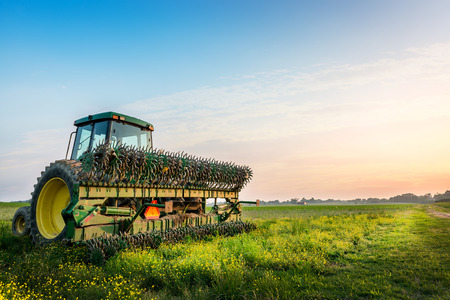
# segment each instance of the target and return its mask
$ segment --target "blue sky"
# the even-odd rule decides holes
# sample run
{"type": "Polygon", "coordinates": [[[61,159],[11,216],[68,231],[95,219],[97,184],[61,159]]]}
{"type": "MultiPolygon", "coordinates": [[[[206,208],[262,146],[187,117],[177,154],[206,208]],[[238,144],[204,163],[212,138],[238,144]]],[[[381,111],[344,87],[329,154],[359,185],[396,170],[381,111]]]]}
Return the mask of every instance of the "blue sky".
{"type": "Polygon", "coordinates": [[[255,170],[255,179],[241,194],[247,199],[285,200],[295,197],[335,198],[382,197],[408,192],[421,193],[446,191],[450,179],[447,130],[450,111],[450,34],[450,1],[0,1],[0,98],[2,117],[0,123],[0,201],[27,199],[38,175],[50,162],[64,157],[69,134],[74,120],[89,114],[105,111],[119,111],[150,121],[155,125],[155,146],[249,165],[255,170]]]}

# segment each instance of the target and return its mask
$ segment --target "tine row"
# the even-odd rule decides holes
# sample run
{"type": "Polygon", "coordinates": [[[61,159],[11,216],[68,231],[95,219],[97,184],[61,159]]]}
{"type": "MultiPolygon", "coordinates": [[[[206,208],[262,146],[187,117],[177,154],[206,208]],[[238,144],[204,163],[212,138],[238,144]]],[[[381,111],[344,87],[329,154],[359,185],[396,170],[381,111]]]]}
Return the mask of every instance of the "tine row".
{"type": "Polygon", "coordinates": [[[119,143],[102,143],[93,149],[84,153],[80,158],[83,170],[80,180],[95,183],[101,183],[110,185],[121,184],[144,185],[172,187],[218,189],[232,191],[239,191],[249,182],[252,176],[252,170],[247,166],[240,166],[230,162],[223,162],[212,159],[201,158],[181,152],[174,153],[162,149],[140,148],[119,143]]]}

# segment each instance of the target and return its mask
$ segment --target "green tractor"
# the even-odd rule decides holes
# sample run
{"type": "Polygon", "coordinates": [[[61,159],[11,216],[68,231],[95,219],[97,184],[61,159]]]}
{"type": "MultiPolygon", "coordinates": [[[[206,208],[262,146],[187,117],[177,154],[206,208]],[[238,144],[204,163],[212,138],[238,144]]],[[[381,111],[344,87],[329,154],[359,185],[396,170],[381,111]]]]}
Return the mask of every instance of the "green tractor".
{"type": "Polygon", "coordinates": [[[105,112],[80,119],[73,122],[77,129],[70,137],[66,155],[66,159],[53,162],[42,172],[32,193],[31,206],[18,209],[13,219],[12,230],[17,235],[30,235],[34,242],[38,244],[62,240],[73,242],[83,241],[107,234],[148,232],[154,230],[166,230],[182,226],[196,226],[241,220],[241,203],[260,203],[239,201],[238,193],[253,176],[250,167],[236,165],[232,163],[197,157],[183,153],[176,153],[154,149],[152,139],[153,125],[142,120],[113,112],[105,112]],[[206,203],[208,199],[214,199],[214,206],[207,212],[206,203]],[[73,134],[75,134],[71,156],[68,157],[73,134]],[[225,204],[217,205],[217,198],[225,198],[225,204]]]}

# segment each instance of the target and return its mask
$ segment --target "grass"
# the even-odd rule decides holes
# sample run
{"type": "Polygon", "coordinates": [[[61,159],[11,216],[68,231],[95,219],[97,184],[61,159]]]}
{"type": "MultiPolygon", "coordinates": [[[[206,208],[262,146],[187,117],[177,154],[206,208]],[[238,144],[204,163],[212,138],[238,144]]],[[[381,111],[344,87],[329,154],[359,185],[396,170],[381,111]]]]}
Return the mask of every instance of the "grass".
{"type": "Polygon", "coordinates": [[[438,203],[433,203],[435,204],[431,205],[431,208],[442,212],[449,213],[450,213],[450,202],[440,202],[438,203]]]}
{"type": "MultiPolygon", "coordinates": [[[[244,219],[251,220],[258,225],[258,230],[232,237],[212,237],[206,240],[163,245],[158,249],[129,250],[120,252],[107,261],[104,266],[99,267],[86,263],[85,249],[77,247],[64,247],[56,244],[44,247],[34,247],[27,238],[12,237],[9,220],[13,217],[1,213],[0,230],[0,299],[77,299],[209,299],[349,299],[372,298],[419,299],[450,299],[450,220],[430,215],[425,205],[324,206],[291,206],[244,208],[244,219]]],[[[0,206],[1,212],[6,206],[0,206]]]]}
{"type": "Polygon", "coordinates": [[[0,222],[3,221],[7,221],[11,222],[13,218],[15,212],[19,207],[28,206],[29,206],[29,203],[17,202],[0,202],[0,222]]]}

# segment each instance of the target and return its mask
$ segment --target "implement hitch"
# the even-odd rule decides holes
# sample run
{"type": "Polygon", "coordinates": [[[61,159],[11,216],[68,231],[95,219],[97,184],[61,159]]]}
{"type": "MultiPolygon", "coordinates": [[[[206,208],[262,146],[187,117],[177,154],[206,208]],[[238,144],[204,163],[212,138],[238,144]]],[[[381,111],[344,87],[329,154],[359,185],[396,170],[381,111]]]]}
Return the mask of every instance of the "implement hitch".
{"type": "Polygon", "coordinates": [[[220,221],[223,222],[227,220],[238,205],[242,203],[245,204],[256,204],[256,206],[259,206],[259,200],[255,201],[238,201],[235,203],[234,204],[230,210],[219,215],[220,221]]]}

